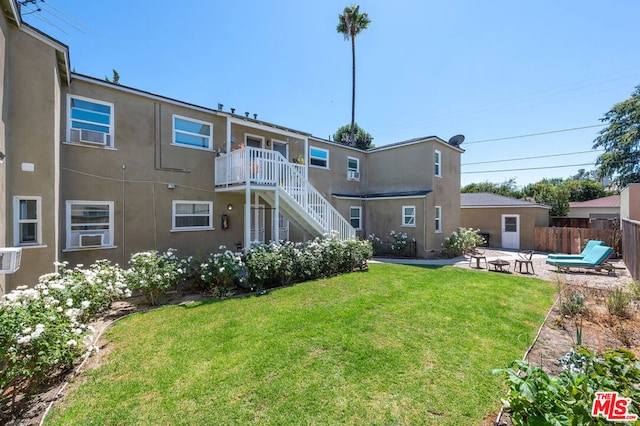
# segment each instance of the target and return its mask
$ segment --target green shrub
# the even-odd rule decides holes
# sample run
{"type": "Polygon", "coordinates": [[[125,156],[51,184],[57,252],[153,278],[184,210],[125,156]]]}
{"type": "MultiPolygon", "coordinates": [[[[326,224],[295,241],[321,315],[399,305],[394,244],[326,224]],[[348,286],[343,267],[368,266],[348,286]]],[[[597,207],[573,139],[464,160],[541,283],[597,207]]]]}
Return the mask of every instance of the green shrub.
{"type": "Polygon", "coordinates": [[[615,288],[609,295],[606,301],[606,306],[608,311],[610,315],[615,316],[622,318],[629,318],[630,314],[629,309],[631,301],[631,297],[630,294],[619,288],[615,288]]]}
{"type": "Polygon", "coordinates": [[[479,234],[479,230],[468,228],[460,227],[449,236],[445,238],[442,245],[444,254],[448,257],[456,257],[462,255],[467,249],[484,244],[484,238],[479,234]]]}
{"type": "Polygon", "coordinates": [[[539,368],[520,360],[513,361],[506,369],[493,370],[493,374],[502,374],[509,389],[504,405],[511,414],[511,420],[515,426],[526,425],[599,425],[610,424],[603,419],[591,417],[591,407],[598,391],[607,391],[618,392],[624,397],[631,399],[630,411],[636,414],[640,413],[640,388],[637,384],[640,379],[640,363],[633,353],[621,349],[609,351],[599,355],[582,347],[572,355],[572,359],[579,359],[579,366],[572,364],[575,368],[562,371],[557,377],[549,375],[539,368]]]}
{"type": "Polygon", "coordinates": [[[559,305],[559,310],[561,315],[567,317],[571,318],[579,315],[583,315],[588,313],[588,308],[585,303],[585,296],[576,292],[564,290],[561,294],[559,305]]]}
{"type": "Polygon", "coordinates": [[[129,262],[130,267],[125,274],[128,286],[133,290],[140,290],[151,305],[157,305],[161,297],[165,294],[167,289],[181,280],[183,271],[180,264],[171,249],[164,253],[159,253],[155,250],[133,254],[129,262]]]}
{"type": "Polygon", "coordinates": [[[199,265],[199,269],[196,273],[198,280],[203,284],[206,289],[211,289],[214,287],[222,287],[228,289],[234,286],[235,283],[245,279],[242,273],[244,266],[241,253],[235,253],[229,250],[224,246],[220,246],[220,250],[224,250],[223,252],[209,255],[207,259],[199,265]]]}

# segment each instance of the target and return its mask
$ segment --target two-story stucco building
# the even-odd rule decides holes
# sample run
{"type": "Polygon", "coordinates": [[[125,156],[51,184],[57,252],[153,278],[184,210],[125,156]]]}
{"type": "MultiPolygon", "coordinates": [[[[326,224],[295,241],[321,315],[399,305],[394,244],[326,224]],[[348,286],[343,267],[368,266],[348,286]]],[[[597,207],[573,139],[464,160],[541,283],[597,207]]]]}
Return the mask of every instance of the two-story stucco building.
{"type": "Polygon", "coordinates": [[[247,247],[253,240],[305,240],[334,230],[342,238],[405,232],[417,241],[417,257],[428,257],[460,223],[460,148],[434,136],[409,140],[366,151],[337,144],[297,130],[217,109],[199,106],[71,72],[68,47],[21,21],[16,0],[0,0],[0,107],[0,247],[22,247],[20,270],[0,276],[0,289],[5,293],[19,285],[34,285],[40,275],[54,271],[54,261],[88,265],[98,259],[108,259],[125,267],[132,252],[176,248],[179,256],[204,255],[218,250],[219,245],[247,247]]]}

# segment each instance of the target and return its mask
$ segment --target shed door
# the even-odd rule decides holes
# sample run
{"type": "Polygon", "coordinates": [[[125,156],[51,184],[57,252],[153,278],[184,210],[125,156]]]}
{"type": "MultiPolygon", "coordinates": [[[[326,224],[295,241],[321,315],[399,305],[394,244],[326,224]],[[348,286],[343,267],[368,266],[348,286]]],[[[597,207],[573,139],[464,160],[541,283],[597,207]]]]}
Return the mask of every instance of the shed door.
{"type": "Polygon", "coordinates": [[[502,214],[502,247],[512,249],[520,249],[520,228],[519,223],[520,215],[515,215],[502,214]]]}

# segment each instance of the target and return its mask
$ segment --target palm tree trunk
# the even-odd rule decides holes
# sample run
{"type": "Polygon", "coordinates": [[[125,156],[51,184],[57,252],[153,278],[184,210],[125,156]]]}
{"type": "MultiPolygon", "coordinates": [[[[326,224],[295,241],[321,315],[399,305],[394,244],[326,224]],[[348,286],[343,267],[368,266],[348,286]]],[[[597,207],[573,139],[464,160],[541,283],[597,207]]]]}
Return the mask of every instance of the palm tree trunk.
{"type": "Polygon", "coordinates": [[[355,131],[355,87],[356,79],[355,75],[356,71],[355,56],[355,35],[351,33],[352,55],[352,99],[351,118],[350,141],[350,145],[353,146],[355,145],[354,135],[355,131]]]}

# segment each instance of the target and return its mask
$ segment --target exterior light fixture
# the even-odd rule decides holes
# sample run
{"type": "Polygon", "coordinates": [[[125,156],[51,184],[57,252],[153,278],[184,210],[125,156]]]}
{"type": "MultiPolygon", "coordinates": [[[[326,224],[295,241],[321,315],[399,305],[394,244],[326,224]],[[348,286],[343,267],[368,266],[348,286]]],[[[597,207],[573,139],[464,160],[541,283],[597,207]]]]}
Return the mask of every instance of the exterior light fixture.
{"type": "Polygon", "coordinates": [[[232,209],[233,211],[233,206],[230,202],[227,206],[227,210],[231,211],[232,209]]]}

